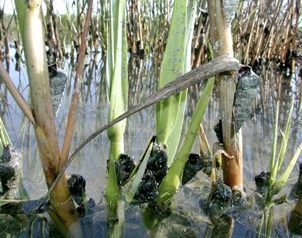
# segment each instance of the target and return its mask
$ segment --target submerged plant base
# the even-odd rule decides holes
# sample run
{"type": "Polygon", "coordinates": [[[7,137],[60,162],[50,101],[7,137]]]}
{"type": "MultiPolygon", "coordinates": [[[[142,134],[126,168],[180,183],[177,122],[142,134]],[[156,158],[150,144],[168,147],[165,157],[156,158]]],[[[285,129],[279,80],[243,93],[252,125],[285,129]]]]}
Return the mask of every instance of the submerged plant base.
{"type": "Polygon", "coordinates": [[[151,229],[155,227],[159,222],[168,217],[171,215],[172,211],[170,204],[162,204],[164,205],[153,203],[149,203],[146,209],[145,208],[143,219],[144,217],[144,223],[148,229],[151,229]]]}
{"type": "Polygon", "coordinates": [[[223,215],[219,218],[219,222],[217,222],[211,230],[211,233],[210,233],[208,229],[209,234],[209,237],[223,237],[227,238],[228,237],[232,237],[234,226],[235,221],[234,220],[231,216],[227,215],[223,215]]]}
{"type": "Polygon", "coordinates": [[[299,175],[298,180],[294,186],[292,190],[291,194],[293,194],[295,198],[296,197],[300,199],[301,197],[302,199],[302,163],[300,163],[299,166],[299,175]]]}
{"type": "Polygon", "coordinates": [[[219,180],[213,184],[211,193],[209,195],[208,199],[204,201],[202,200],[200,201],[200,205],[205,214],[209,215],[211,221],[215,224],[218,219],[230,208],[232,199],[232,191],[229,186],[225,185],[221,180],[219,180]]]}
{"type": "Polygon", "coordinates": [[[300,198],[297,203],[295,207],[291,212],[290,214],[290,218],[288,224],[289,230],[293,233],[298,235],[302,235],[302,199],[300,198]]]}

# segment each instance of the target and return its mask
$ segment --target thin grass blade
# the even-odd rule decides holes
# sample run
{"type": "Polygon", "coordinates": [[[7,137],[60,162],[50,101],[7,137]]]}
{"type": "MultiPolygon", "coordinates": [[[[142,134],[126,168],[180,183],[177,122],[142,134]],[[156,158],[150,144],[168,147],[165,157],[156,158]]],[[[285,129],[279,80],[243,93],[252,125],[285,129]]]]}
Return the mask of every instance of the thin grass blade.
{"type": "Polygon", "coordinates": [[[301,143],[295,152],[294,156],[291,159],[288,165],[282,174],[275,182],[273,185],[273,194],[277,194],[284,186],[288,179],[295,165],[300,154],[302,150],[302,143],[301,143]]]}
{"type": "Polygon", "coordinates": [[[276,179],[277,172],[276,159],[277,144],[278,130],[279,112],[279,101],[277,101],[277,105],[275,115],[274,132],[273,137],[272,150],[270,165],[270,169],[271,173],[270,178],[270,184],[273,184],[276,179]]]}
{"type": "Polygon", "coordinates": [[[279,172],[287,149],[288,140],[289,140],[291,124],[292,120],[292,116],[294,105],[294,101],[292,98],[290,110],[289,112],[287,121],[284,134],[282,132],[282,142],[280,150],[278,155],[277,164],[277,173],[279,172]]]}

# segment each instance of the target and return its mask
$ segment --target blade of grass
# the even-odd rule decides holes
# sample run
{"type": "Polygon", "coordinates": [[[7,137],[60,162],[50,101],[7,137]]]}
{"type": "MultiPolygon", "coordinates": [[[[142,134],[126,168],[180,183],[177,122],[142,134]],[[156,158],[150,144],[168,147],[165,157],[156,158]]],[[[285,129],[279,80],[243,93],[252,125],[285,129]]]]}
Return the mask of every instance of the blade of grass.
{"type": "MultiPolygon", "coordinates": [[[[164,208],[169,205],[170,201],[175,194],[180,184],[182,174],[192,146],[193,144],[206,109],[215,84],[215,78],[209,78],[204,90],[198,101],[197,105],[195,109],[187,132],[183,142],[175,158],[164,179],[159,187],[159,193],[157,197],[156,202],[160,208],[164,208]]],[[[149,229],[154,227],[159,221],[158,214],[154,214],[152,211],[153,208],[148,207],[145,211],[144,216],[144,223],[149,229]]]]}
{"type": "Polygon", "coordinates": [[[177,190],[179,186],[184,167],[193,144],[206,109],[212,93],[213,87],[214,89],[215,78],[210,78],[207,83],[203,92],[199,99],[199,100],[192,116],[191,122],[183,142],[176,156],[175,160],[172,164],[166,176],[162,182],[159,187],[159,192],[158,201],[160,204],[165,203],[173,197],[177,190]]]}
{"type": "Polygon", "coordinates": [[[70,150],[76,119],[77,111],[79,100],[78,79],[82,77],[84,66],[86,47],[86,39],[88,34],[88,30],[90,25],[91,17],[92,12],[93,0],[89,0],[88,5],[87,11],[86,18],[83,31],[81,35],[81,43],[79,51],[78,60],[76,67],[76,76],[75,76],[73,92],[69,109],[66,128],[64,136],[63,147],[62,145],[61,153],[60,168],[66,163],[70,150]]]}
{"type": "MultiPolygon", "coordinates": [[[[173,12],[169,34],[160,73],[159,88],[162,87],[177,77],[190,69],[190,61],[187,59],[191,59],[191,47],[193,23],[195,18],[195,5],[198,1],[176,0],[174,4],[173,12]]],[[[156,111],[156,131],[159,143],[167,144],[168,164],[169,166],[173,160],[179,144],[182,128],[187,95],[187,89],[177,94],[176,94],[157,104],[156,111]]]]}
{"type": "Polygon", "coordinates": [[[294,155],[291,159],[289,163],[284,171],[281,176],[277,179],[273,185],[273,194],[277,194],[284,186],[288,179],[295,165],[300,154],[302,150],[302,143],[301,143],[296,150],[294,155]]]}
{"type": "Polygon", "coordinates": [[[294,102],[293,98],[292,98],[290,110],[288,114],[288,117],[286,125],[284,135],[282,132],[282,140],[281,149],[280,149],[277,161],[277,173],[279,172],[284,159],[285,154],[287,149],[288,140],[289,140],[290,131],[292,119],[292,115],[294,106],[294,102]]]}
{"type": "Polygon", "coordinates": [[[279,101],[277,101],[277,105],[275,115],[274,132],[273,136],[272,151],[270,165],[270,169],[271,173],[269,181],[271,185],[273,184],[276,178],[277,173],[276,158],[277,144],[278,130],[279,112],[279,101]]]}
{"type": "Polygon", "coordinates": [[[135,195],[139,185],[141,181],[145,171],[152,148],[152,145],[148,147],[147,151],[148,152],[143,154],[145,154],[142,158],[141,163],[138,164],[138,168],[136,172],[135,176],[133,179],[128,192],[126,192],[126,198],[127,202],[131,203],[135,195]]]}

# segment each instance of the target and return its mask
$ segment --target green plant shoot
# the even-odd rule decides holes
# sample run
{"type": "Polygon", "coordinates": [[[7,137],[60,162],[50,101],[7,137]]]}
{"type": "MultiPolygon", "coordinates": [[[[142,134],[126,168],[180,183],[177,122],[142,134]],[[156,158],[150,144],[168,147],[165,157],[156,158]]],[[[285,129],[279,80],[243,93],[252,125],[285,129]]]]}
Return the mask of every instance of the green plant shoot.
{"type": "MultiPolygon", "coordinates": [[[[191,58],[191,43],[193,24],[195,17],[195,5],[196,1],[180,0],[176,0],[174,3],[173,14],[166,47],[160,73],[159,88],[163,87],[164,85],[188,71],[190,67],[189,59],[191,58]]],[[[168,161],[168,165],[171,163],[177,150],[178,144],[180,140],[187,94],[187,90],[185,90],[157,104],[156,111],[156,130],[158,138],[158,142],[167,145],[168,161]]]]}
{"type": "MultiPolygon", "coordinates": [[[[110,121],[117,117],[127,110],[128,98],[127,62],[127,45],[125,27],[125,0],[112,0],[110,3],[110,13],[109,32],[107,40],[108,52],[106,62],[106,71],[107,81],[109,84],[109,100],[110,104],[109,115],[109,121],[110,121]]],[[[120,154],[124,152],[124,142],[123,137],[126,125],[126,120],[123,120],[109,129],[108,131],[108,135],[110,142],[110,150],[108,172],[109,174],[106,189],[106,194],[109,210],[109,215],[113,220],[116,215],[116,211],[118,204],[119,190],[116,175],[114,162],[118,159],[120,154]]]]}

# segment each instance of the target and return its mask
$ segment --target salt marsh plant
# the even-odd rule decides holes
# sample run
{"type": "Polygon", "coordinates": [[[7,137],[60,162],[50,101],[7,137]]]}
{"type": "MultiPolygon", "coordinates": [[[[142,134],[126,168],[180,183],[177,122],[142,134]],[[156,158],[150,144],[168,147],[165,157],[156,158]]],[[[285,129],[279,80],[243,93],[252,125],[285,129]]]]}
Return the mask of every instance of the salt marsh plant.
{"type": "MultiPolygon", "coordinates": [[[[204,89],[203,93],[200,97],[197,105],[194,112],[187,132],[183,142],[179,150],[176,155],[175,159],[172,163],[169,169],[167,174],[164,179],[161,183],[159,187],[159,191],[156,200],[156,205],[160,211],[163,211],[169,207],[172,199],[178,190],[185,165],[193,144],[206,109],[208,105],[215,82],[215,78],[211,77],[208,81],[204,89]]],[[[152,206],[148,207],[145,213],[145,223],[148,228],[152,228],[156,226],[160,219],[158,214],[153,213],[157,210],[152,206]]]]}
{"type": "MultiPolygon", "coordinates": [[[[220,92],[220,104],[224,150],[222,154],[223,160],[224,181],[233,189],[243,190],[241,133],[234,124],[234,101],[239,63],[234,57],[233,40],[239,46],[238,39],[244,38],[240,32],[242,20],[237,19],[233,27],[238,34],[234,36],[231,32],[231,24],[238,1],[224,0],[185,0],[165,1],[109,0],[99,1],[101,14],[93,18],[95,26],[91,28],[90,37],[87,37],[89,20],[82,26],[83,14],[87,1],[76,1],[77,15],[73,16],[67,12],[66,23],[59,23],[68,30],[60,36],[54,36],[56,29],[50,29],[48,41],[54,41],[53,47],[62,55],[65,49],[65,39],[74,40],[73,50],[78,51],[76,46],[80,45],[75,81],[62,149],[59,148],[50,93],[41,10],[41,0],[23,1],[16,0],[17,12],[24,50],[30,85],[32,107],[25,101],[9,79],[2,65],[0,65],[0,75],[28,119],[34,126],[43,167],[50,196],[50,215],[65,234],[71,225],[77,223],[76,211],[70,201],[70,193],[67,187],[67,176],[64,171],[82,148],[90,141],[102,132],[108,129],[108,137],[110,141],[110,151],[108,163],[108,179],[105,192],[108,210],[109,235],[115,237],[122,236],[124,194],[127,202],[132,202],[140,184],[148,163],[146,157],[136,168],[136,172],[131,174],[130,183],[122,189],[117,176],[117,163],[124,150],[124,135],[127,117],[149,106],[156,104],[156,130],[158,142],[167,145],[168,155],[168,172],[161,182],[156,183],[156,199],[147,205],[144,215],[147,226],[152,229],[164,217],[158,217],[157,212],[168,208],[179,187],[186,162],[216,83],[220,92]],[[108,90],[109,112],[109,123],[91,135],[79,145],[70,156],[70,150],[80,93],[77,87],[81,80],[83,70],[86,41],[92,46],[92,39],[98,41],[98,36],[101,43],[102,59],[106,61],[106,74],[108,90]],[[128,73],[127,64],[128,56],[136,57],[134,53],[138,53],[140,57],[152,50],[152,63],[158,65],[162,58],[162,50],[165,49],[159,77],[158,90],[144,101],[127,111],[128,103],[128,73]],[[208,79],[193,114],[188,130],[181,141],[181,135],[188,88],[208,79]],[[196,70],[190,71],[193,57],[196,70]],[[171,22],[169,31],[161,31],[160,24],[166,30],[171,22]],[[208,62],[198,68],[199,62],[208,62]],[[173,1],[173,14],[170,12],[173,1]],[[192,57],[191,48],[196,54],[192,57]],[[102,27],[96,27],[99,21],[102,27]],[[126,16],[128,20],[126,29],[126,16]],[[194,44],[192,48],[192,37],[194,44]]],[[[240,0],[238,11],[242,16],[247,10],[251,12],[248,22],[256,31],[250,32],[247,43],[242,51],[237,47],[244,62],[254,62],[257,55],[273,57],[278,54],[278,44],[271,49],[264,49],[260,44],[270,45],[275,27],[267,36],[265,30],[261,31],[261,17],[257,11],[262,3],[254,0],[247,4],[240,0]],[[258,41],[253,41],[253,34],[258,41]]],[[[270,208],[275,202],[274,197],[284,185],[302,148],[300,145],[285,171],[280,171],[288,142],[290,130],[289,120],[284,131],[280,152],[276,151],[278,127],[275,126],[269,188],[265,196],[269,213],[264,220],[271,216],[270,208]]],[[[291,23],[297,22],[295,9],[300,7],[299,1],[287,1],[290,14],[279,16],[281,0],[272,1],[271,6],[277,6],[274,16],[288,30],[279,54],[284,58],[286,51],[295,49],[295,39],[290,32],[291,23]]],[[[52,1],[46,1],[50,8],[44,20],[54,27],[54,16],[52,12],[52,1]]],[[[90,19],[92,0],[90,0],[87,19],[90,19]]],[[[271,22],[265,16],[265,27],[271,22]]],[[[151,154],[149,146],[146,153],[151,154]]],[[[96,43],[94,50],[99,50],[96,43]]],[[[297,32],[297,24],[293,30],[297,32]]]]}
{"type": "MultiPolygon", "coordinates": [[[[45,50],[44,31],[42,21],[41,0],[27,2],[23,1],[15,1],[17,12],[19,25],[24,51],[30,87],[32,109],[18,92],[10,80],[7,74],[2,74],[3,80],[22,110],[34,127],[36,137],[41,161],[47,185],[50,190],[50,206],[48,210],[50,215],[59,227],[63,234],[67,234],[70,227],[77,222],[77,218],[75,208],[71,202],[67,181],[67,176],[64,172],[60,178],[56,177],[65,163],[68,157],[72,135],[78,95],[77,86],[77,80],[83,70],[83,66],[85,50],[86,45],[85,40],[87,34],[92,5],[92,1],[89,2],[88,15],[82,37],[82,43],[80,49],[79,62],[77,66],[77,72],[71,106],[67,124],[63,147],[60,151],[54,119],[55,115],[53,110],[50,92],[50,87],[46,54],[45,50]],[[57,178],[56,185],[53,184],[57,178]]],[[[82,233],[77,230],[78,226],[74,235],[78,236],[82,233]]]]}
{"type": "MultiPolygon", "coordinates": [[[[126,13],[126,0],[113,0],[109,2],[109,32],[107,38],[106,76],[109,87],[109,101],[110,105],[109,114],[109,121],[111,121],[126,111],[128,104],[128,82],[127,65],[128,67],[126,32],[126,23],[125,19],[126,13]]],[[[126,120],[124,120],[108,129],[108,137],[110,141],[110,152],[108,164],[108,175],[109,173],[106,189],[106,197],[108,206],[109,216],[108,215],[109,220],[116,220],[119,195],[119,188],[116,176],[115,163],[119,158],[120,154],[124,153],[124,135],[126,124],[126,120]]]]}
{"type": "MultiPolygon", "coordinates": [[[[298,158],[302,150],[302,142],[298,147],[288,163],[284,166],[285,155],[287,150],[288,144],[290,137],[290,133],[292,120],[292,116],[294,105],[294,100],[292,100],[290,109],[288,115],[287,121],[285,127],[284,132],[280,130],[280,133],[282,137],[281,144],[279,151],[277,147],[278,143],[279,119],[279,101],[277,104],[275,115],[275,121],[273,130],[272,151],[271,150],[270,170],[267,174],[265,182],[266,186],[258,188],[263,197],[265,201],[265,205],[262,217],[259,228],[259,231],[262,231],[263,227],[266,237],[270,237],[271,234],[273,214],[273,206],[284,202],[283,196],[279,195],[280,191],[282,190],[286,183],[290,175],[296,164],[298,158]]],[[[262,173],[263,175],[266,173],[262,173]]]]}
{"type": "MultiPolygon", "coordinates": [[[[222,75],[217,77],[217,81],[220,94],[219,100],[220,110],[220,114],[222,122],[222,127],[223,143],[224,149],[229,156],[234,156],[234,159],[228,159],[222,155],[223,159],[223,170],[224,182],[233,189],[237,189],[243,191],[243,179],[242,142],[241,129],[237,133],[234,129],[233,116],[233,105],[236,89],[237,71],[229,72],[229,75],[222,75]]],[[[231,25],[235,12],[237,1],[228,0],[222,1],[214,0],[216,1],[208,0],[209,17],[210,23],[211,44],[213,48],[214,57],[225,54],[230,56],[234,56],[232,34],[231,29],[231,25]]]]}
{"type": "MultiPolygon", "coordinates": [[[[159,89],[172,80],[185,73],[191,69],[191,47],[193,28],[193,23],[195,20],[197,0],[176,0],[174,3],[173,13],[167,42],[161,67],[159,82],[159,89]]],[[[156,130],[159,143],[165,144],[167,145],[168,159],[168,165],[170,165],[174,157],[177,150],[181,135],[187,96],[187,90],[185,90],[157,104],[156,113],[156,130]]]]}
{"type": "MultiPolygon", "coordinates": [[[[48,67],[46,57],[44,41],[44,34],[41,15],[41,1],[32,1],[28,2],[22,1],[15,1],[18,16],[18,20],[22,39],[29,79],[32,105],[33,109],[34,127],[40,154],[43,169],[48,187],[50,187],[54,180],[59,169],[60,152],[54,120],[54,113],[52,107],[50,92],[50,87],[48,78],[48,67]]],[[[53,209],[50,213],[55,221],[62,225],[59,227],[66,232],[67,228],[76,222],[75,214],[65,206],[62,207],[58,204],[65,203],[69,198],[69,194],[67,184],[67,177],[65,173],[60,180],[54,189],[51,198],[53,209]]]]}

